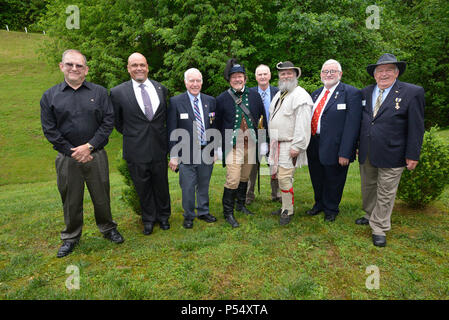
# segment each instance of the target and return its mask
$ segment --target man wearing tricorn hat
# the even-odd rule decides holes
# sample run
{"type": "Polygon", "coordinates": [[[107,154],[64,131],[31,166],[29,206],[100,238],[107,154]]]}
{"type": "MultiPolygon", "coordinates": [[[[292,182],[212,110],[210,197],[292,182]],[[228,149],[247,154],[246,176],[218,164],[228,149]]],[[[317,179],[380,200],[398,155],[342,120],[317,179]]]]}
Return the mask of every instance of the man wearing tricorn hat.
{"type": "Polygon", "coordinates": [[[262,118],[262,127],[267,128],[265,117],[262,117],[265,113],[264,106],[260,96],[257,92],[249,90],[246,86],[246,74],[244,66],[240,64],[234,59],[229,59],[224,72],[224,77],[230,83],[230,88],[219,95],[216,99],[216,115],[217,127],[220,131],[222,138],[223,165],[227,168],[223,197],[223,213],[226,220],[233,228],[240,226],[234,216],[234,208],[235,200],[237,199],[236,210],[248,214],[254,214],[245,207],[246,192],[250,173],[257,160],[257,148],[258,138],[257,131],[260,120],[262,118]]]}
{"type": "Polygon", "coordinates": [[[371,85],[362,90],[362,102],[363,108],[359,147],[359,155],[363,209],[366,213],[364,217],[357,219],[355,224],[371,226],[373,245],[382,247],[386,245],[386,236],[385,232],[391,229],[391,215],[397,190],[404,167],[412,171],[418,163],[424,132],[424,88],[396,80],[405,71],[406,62],[398,61],[394,55],[386,53],[380,57],[376,64],[368,65],[367,72],[375,79],[377,84],[371,85]]]}
{"type": "Polygon", "coordinates": [[[272,213],[280,215],[280,224],[285,225],[289,223],[294,213],[294,203],[293,178],[296,167],[307,164],[306,151],[310,140],[311,130],[311,113],[313,105],[311,97],[302,87],[298,86],[298,79],[301,75],[301,71],[299,67],[295,67],[289,60],[284,62],[280,62],[275,66],[279,72],[279,81],[278,83],[279,91],[273,99],[270,105],[269,133],[270,139],[270,150],[269,161],[271,174],[277,176],[281,190],[282,204],[282,208],[272,213]]]}

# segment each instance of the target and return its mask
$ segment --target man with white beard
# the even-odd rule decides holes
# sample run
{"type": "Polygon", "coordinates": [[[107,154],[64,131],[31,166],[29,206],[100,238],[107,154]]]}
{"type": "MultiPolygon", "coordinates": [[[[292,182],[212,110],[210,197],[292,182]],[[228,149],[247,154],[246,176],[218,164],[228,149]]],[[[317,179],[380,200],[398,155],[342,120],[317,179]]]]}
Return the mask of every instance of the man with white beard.
{"type": "Polygon", "coordinates": [[[362,112],[362,95],[360,90],[352,86],[340,82],[342,75],[342,69],[339,62],[331,59],[324,63],[321,70],[321,81],[325,85],[311,94],[314,104],[311,126],[312,128],[310,144],[307,150],[308,166],[314,193],[315,202],[313,207],[305,213],[314,216],[324,211],[324,220],[330,222],[334,221],[339,212],[339,206],[343,192],[350,162],[354,161],[356,153],[357,142],[360,128],[362,112]]]}
{"type": "Polygon", "coordinates": [[[271,174],[277,177],[281,191],[282,203],[282,208],[272,213],[280,215],[279,225],[285,225],[289,223],[294,213],[294,203],[293,180],[294,174],[296,167],[307,164],[306,150],[310,140],[311,128],[310,124],[313,104],[311,97],[302,87],[298,86],[298,79],[301,74],[301,69],[295,66],[289,60],[284,62],[280,62],[275,66],[279,72],[279,81],[278,83],[279,91],[273,99],[270,106],[269,134],[270,138],[270,150],[269,161],[271,174]]]}

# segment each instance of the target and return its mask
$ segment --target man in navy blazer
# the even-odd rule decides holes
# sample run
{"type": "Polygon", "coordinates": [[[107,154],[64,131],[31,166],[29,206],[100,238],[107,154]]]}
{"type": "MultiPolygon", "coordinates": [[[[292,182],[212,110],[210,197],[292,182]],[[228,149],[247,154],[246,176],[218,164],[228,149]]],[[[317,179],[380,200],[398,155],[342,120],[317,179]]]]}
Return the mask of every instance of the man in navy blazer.
{"type": "Polygon", "coordinates": [[[214,137],[210,137],[209,129],[214,127],[215,112],[216,104],[215,98],[200,92],[202,87],[202,74],[197,68],[189,68],[184,75],[184,80],[187,91],[170,99],[167,117],[167,126],[169,137],[170,160],[169,167],[176,172],[179,168],[179,181],[182,191],[182,204],[184,211],[184,228],[189,229],[193,227],[193,222],[196,216],[200,219],[207,222],[213,222],[217,220],[209,211],[209,185],[214,163],[214,137]],[[197,211],[195,215],[195,201],[197,211]]]}
{"type": "Polygon", "coordinates": [[[132,53],[128,59],[128,71],[132,79],[121,84],[111,89],[110,94],[114,108],[115,124],[117,131],[123,134],[123,158],[127,161],[129,172],[139,198],[142,212],[142,220],[144,227],[143,233],[147,235],[152,234],[154,223],[159,223],[161,229],[166,230],[170,228],[169,219],[171,212],[168,178],[168,167],[167,163],[168,145],[166,122],[167,96],[168,90],[158,82],[148,79],[148,66],[146,58],[141,53],[132,53]]]}
{"type": "Polygon", "coordinates": [[[316,215],[324,210],[324,220],[333,222],[339,212],[339,205],[341,200],[350,162],[354,162],[360,126],[362,107],[362,98],[360,90],[340,81],[342,76],[342,69],[339,62],[331,59],[324,63],[321,70],[321,81],[325,85],[311,94],[314,104],[312,119],[312,134],[310,143],[307,150],[308,166],[314,192],[315,203],[312,209],[307,211],[307,215],[316,215]]]}
{"type": "Polygon", "coordinates": [[[424,109],[425,105],[424,88],[396,80],[405,70],[406,62],[398,61],[394,55],[386,53],[380,57],[376,64],[368,65],[367,70],[377,83],[362,89],[363,101],[363,108],[359,147],[359,155],[363,209],[366,213],[364,217],[357,219],[355,224],[364,225],[371,225],[373,245],[382,247],[386,245],[386,236],[385,232],[391,229],[391,216],[397,190],[404,167],[411,171],[415,168],[419,160],[424,132],[424,109]]]}
{"type": "MultiPolygon", "coordinates": [[[[277,87],[270,85],[271,75],[270,69],[267,65],[261,64],[256,68],[255,72],[255,76],[258,86],[249,88],[252,91],[256,91],[261,97],[264,105],[265,111],[264,119],[267,119],[267,124],[269,117],[269,109],[271,101],[279,90],[277,87]]],[[[246,203],[248,205],[254,201],[255,197],[254,191],[257,177],[257,173],[261,164],[257,164],[251,171],[248,183],[248,189],[246,195],[246,203]]],[[[277,177],[276,179],[271,178],[271,195],[272,201],[280,201],[280,194],[278,181],[277,177]]]]}

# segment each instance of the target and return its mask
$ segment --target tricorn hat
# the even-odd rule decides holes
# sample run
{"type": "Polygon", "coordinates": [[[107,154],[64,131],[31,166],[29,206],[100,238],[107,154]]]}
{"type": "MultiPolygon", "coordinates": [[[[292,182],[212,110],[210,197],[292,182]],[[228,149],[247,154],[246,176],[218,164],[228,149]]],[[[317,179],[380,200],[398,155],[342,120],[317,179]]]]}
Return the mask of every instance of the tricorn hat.
{"type": "Polygon", "coordinates": [[[286,62],[279,62],[276,66],[276,67],[278,71],[290,69],[294,69],[297,75],[296,79],[297,77],[298,79],[301,75],[301,70],[299,67],[295,67],[293,63],[289,61],[284,61],[286,62]]]}
{"type": "Polygon", "coordinates": [[[381,65],[390,64],[394,64],[398,67],[399,71],[399,76],[405,71],[406,67],[406,62],[402,61],[397,61],[397,59],[394,55],[389,53],[384,53],[378,60],[376,64],[372,64],[367,66],[367,71],[370,75],[374,77],[374,71],[377,66],[381,65]]]}
{"type": "Polygon", "coordinates": [[[229,81],[231,74],[236,73],[241,73],[246,74],[245,69],[243,64],[239,64],[237,60],[238,59],[233,58],[228,60],[224,71],[224,77],[226,81],[229,81]]]}

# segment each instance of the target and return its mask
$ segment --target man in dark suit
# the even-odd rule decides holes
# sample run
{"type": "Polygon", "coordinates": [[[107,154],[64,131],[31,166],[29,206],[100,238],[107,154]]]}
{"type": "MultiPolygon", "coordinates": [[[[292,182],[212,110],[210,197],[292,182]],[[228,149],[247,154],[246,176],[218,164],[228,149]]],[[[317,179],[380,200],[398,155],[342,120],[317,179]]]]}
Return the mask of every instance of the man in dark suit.
{"type": "Polygon", "coordinates": [[[115,126],[118,131],[123,134],[123,158],[127,161],[129,172],[140,200],[144,229],[143,233],[147,235],[151,234],[155,223],[159,223],[162,230],[170,229],[169,220],[171,212],[167,168],[168,138],[166,124],[167,110],[167,89],[158,82],[148,79],[148,65],[145,57],[139,53],[133,53],[128,59],[128,71],[132,79],[111,89],[110,93],[115,113],[115,126]]]}
{"type": "Polygon", "coordinates": [[[263,103],[260,96],[257,92],[249,90],[245,85],[247,80],[244,66],[238,63],[233,59],[229,59],[224,72],[224,77],[230,83],[230,88],[219,95],[216,99],[217,104],[216,111],[216,115],[217,127],[220,131],[222,138],[223,166],[226,166],[227,173],[223,196],[223,211],[225,219],[234,228],[239,226],[234,216],[234,205],[237,201],[236,210],[248,214],[254,214],[245,207],[246,194],[249,177],[252,168],[258,161],[257,151],[258,140],[257,131],[260,120],[264,128],[267,128],[266,118],[261,116],[265,115],[263,103]]]}
{"type": "Polygon", "coordinates": [[[311,94],[314,104],[312,119],[312,134],[310,143],[307,150],[308,166],[314,192],[315,203],[312,209],[307,211],[307,215],[316,215],[323,211],[325,221],[334,221],[339,212],[339,205],[341,200],[350,162],[354,162],[360,126],[362,107],[361,91],[340,81],[343,73],[339,62],[331,59],[324,63],[321,70],[321,81],[325,85],[311,94]]]}
{"type": "Polygon", "coordinates": [[[185,71],[184,80],[187,91],[170,99],[170,103],[167,115],[167,125],[169,136],[170,161],[169,165],[172,171],[179,171],[179,181],[182,191],[182,204],[184,211],[184,219],[183,226],[188,229],[192,228],[195,215],[195,197],[197,205],[197,215],[199,219],[211,223],[217,220],[209,211],[209,185],[214,163],[214,146],[208,130],[213,126],[216,105],[215,98],[200,92],[202,87],[202,74],[198,69],[192,68],[185,71]]]}
{"type": "MultiPolygon", "coordinates": [[[[268,123],[269,115],[269,110],[270,104],[273,98],[279,90],[277,87],[270,85],[271,75],[270,68],[262,63],[256,68],[255,72],[255,76],[258,86],[249,89],[258,92],[262,99],[264,105],[265,111],[264,117],[268,123]]],[[[246,204],[250,205],[249,204],[254,201],[255,197],[254,191],[258,172],[260,164],[256,164],[251,171],[248,184],[248,188],[246,196],[246,204]]],[[[279,189],[278,178],[271,178],[271,195],[272,201],[280,201],[281,197],[279,189]]]]}
{"type": "Polygon", "coordinates": [[[415,168],[419,160],[424,132],[424,109],[425,105],[424,88],[396,80],[405,70],[406,62],[398,61],[394,55],[386,53],[380,57],[376,64],[368,65],[367,72],[376,79],[376,84],[368,86],[362,90],[363,101],[362,102],[363,108],[359,146],[359,155],[363,209],[366,213],[364,217],[357,219],[355,224],[364,225],[371,225],[373,245],[382,247],[386,245],[386,236],[385,232],[391,229],[391,216],[397,190],[404,167],[411,171],[415,168]]]}

